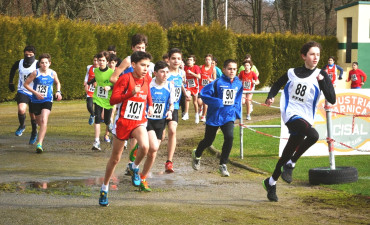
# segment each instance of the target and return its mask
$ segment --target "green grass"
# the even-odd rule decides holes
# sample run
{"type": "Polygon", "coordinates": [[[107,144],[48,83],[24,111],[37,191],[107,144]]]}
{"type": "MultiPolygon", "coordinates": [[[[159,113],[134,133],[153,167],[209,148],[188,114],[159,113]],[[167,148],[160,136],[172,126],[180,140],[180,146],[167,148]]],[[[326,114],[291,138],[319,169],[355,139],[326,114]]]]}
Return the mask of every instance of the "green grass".
{"type": "MultiPolygon", "coordinates": [[[[240,159],[240,134],[239,127],[234,127],[234,144],[230,155],[230,159],[242,163],[269,173],[270,175],[272,173],[279,158],[279,139],[268,137],[246,129],[243,130],[244,133],[243,140],[244,145],[243,154],[244,159],[240,159]]],[[[330,188],[343,191],[350,194],[355,194],[367,196],[370,196],[370,168],[368,164],[370,157],[369,155],[361,155],[359,156],[336,156],[335,158],[336,166],[351,166],[357,168],[359,177],[358,181],[354,183],[333,185],[322,185],[330,188]]],[[[296,169],[294,171],[294,179],[297,180],[308,183],[308,173],[309,169],[319,167],[329,167],[329,159],[326,155],[321,157],[303,157],[298,161],[296,169]]],[[[253,123],[254,125],[261,124],[266,124],[280,125],[280,114],[275,112],[267,113],[270,109],[262,106],[254,106],[254,111],[252,116],[263,115],[271,115],[275,113],[278,118],[261,121],[253,123]]],[[[280,136],[280,128],[253,128],[259,131],[276,136],[280,136]]],[[[219,131],[213,144],[218,149],[222,149],[223,139],[223,133],[219,131]]],[[[254,95],[253,99],[259,102],[263,102],[266,95],[254,95]]]]}

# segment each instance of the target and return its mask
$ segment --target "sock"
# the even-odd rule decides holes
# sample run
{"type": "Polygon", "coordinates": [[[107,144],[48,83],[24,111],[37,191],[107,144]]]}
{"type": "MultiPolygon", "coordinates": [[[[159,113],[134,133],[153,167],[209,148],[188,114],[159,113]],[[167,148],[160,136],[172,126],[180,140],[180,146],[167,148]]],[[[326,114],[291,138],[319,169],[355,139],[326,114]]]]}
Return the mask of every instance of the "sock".
{"type": "Polygon", "coordinates": [[[36,120],[31,120],[32,129],[32,133],[35,133],[33,134],[37,133],[37,125],[36,120]]]}
{"type": "Polygon", "coordinates": [[[106,185],[105,186],[103,182],[101,189],[103,191],[108,192],[109,188],[109,183],[106,185]]]}
{"type": "Polygon", "coordinates": [[[269,185],[274,186],[272,185],[276,185],[276,181],[271,177],[269,179],[269,185]]]}
{"type": "Polygon", "coordinates": [[[196,112],[195,117],[199,117],[199,113],[197,113],[196,112]]]}
{"type": "Polygon", "coordinates": [[[25,126],[25,122],[26,116],[24,113],[23,115],[19,114],[18,115],[19,122],[21,127],[24,128],[25,126]]]}
{"type": "Polygon", "coordinates": [[[99,138],[95,138],[95,141],[99,143],[100,142],[99,138]]]}
{"type": "Polygon", "coordinates": [[[285,164],[289,164],[290,163],[294,169],[296,163],[295,163],[291,160],[290,160],[285,164]]]}
{"type": "Polygon", "coordinates": [[[140,166],[136,165],[133,161],[132,164],[132,168],[135,169],[139,167],[140,166]]]}
{"type": "Polygon", "coordinates": [[[167,160],[166,163],[171,162],[170,160],[167,160]]]}

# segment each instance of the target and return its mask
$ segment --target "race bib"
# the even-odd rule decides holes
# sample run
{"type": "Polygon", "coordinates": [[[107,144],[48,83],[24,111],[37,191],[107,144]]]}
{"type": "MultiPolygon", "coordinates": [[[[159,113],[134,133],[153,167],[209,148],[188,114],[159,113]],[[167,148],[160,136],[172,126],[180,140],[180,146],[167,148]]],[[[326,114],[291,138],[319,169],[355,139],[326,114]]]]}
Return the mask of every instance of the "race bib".
{"type": "Polygon", "coordinates": [[[175,102],[179,101],[181,93],[181,87],[175,87],[175,102]]]}
{"type": "Polygon", "coordinates": [[[48,86],[44,85],[42,85],[38,84],[36,87],[36,92],[40,93],[42,95],[40,96],[46,97],[48,92],[48,86]]]}
{"type": "Polygon", "coordinates": [[[290,94],[291,94],[291,100],[300,102],[305,103],[306,103],[307,99],[308,93],[309,90],[307,90],[308,86],[306,83],[295,82],[294,84],[293,82],[292,90],[290,94]]]}
{"type": "Polygon", "coordinates": [[[357,77],[356,74],[352,74],[354,75],[351,75],[351,80],[353,81],[357,81],[357,77]]]}
{"type": "Polygon", "coordinates": [[[233,105],[235,101],[236,93],[235,94],[235,89],[223,89],[223,104],[226,105],[233,105]]]}
{"type": "Polygon", "coordinates": [[[188,84],[188,87],[191,88],[197,86],[195,84],[195,80],[193,79],[189,79],[187,80],[188,84]]]}
{"type": "Polygon", "coordinates": [[[328,75],[331,80],[333,79],[333,75],[334,74],[330,73],[328,75]]]}
{"type": "Polygon", "coordinates": [[[155,119],[162,119],[163,117],[165,107],[165,103],[153,103],[153,105],[154,111],[152,116],[148,116],[148,118],[155,119]]]}
{"type": "Polygon", "coordinates": [[[126,119],[135,120],[141,120],[142,118],[144,107],[144,102],[137,102],[129,100],[128,100],[126,108],[124,115],[125,120],[126,119]]]}
{"type": "Polygon", "coordinates": [[[104,87],[100,86],[97,86],[97,97],[103,98],[106,99],[108,98],[108,91],[105,90],[104,87]]]}
{"type": "Polygon", "coordinates": [[[207,86],[205,85],[209,84],[209,80],[207,79],[202,79],[202,86],[207,86]]]}
{"type": "Polygon", "coordinates": [[[94,92],[95,88],[96,87],[92,84],[90,85],[89,86],[88,92],[89,91],[90,92],[94,92]]]}
{"type": "Polygon", "coordinates": [[[244,81],[243,84],[244,89],[251,89],[251,82],[249,81],[244,81]]]}

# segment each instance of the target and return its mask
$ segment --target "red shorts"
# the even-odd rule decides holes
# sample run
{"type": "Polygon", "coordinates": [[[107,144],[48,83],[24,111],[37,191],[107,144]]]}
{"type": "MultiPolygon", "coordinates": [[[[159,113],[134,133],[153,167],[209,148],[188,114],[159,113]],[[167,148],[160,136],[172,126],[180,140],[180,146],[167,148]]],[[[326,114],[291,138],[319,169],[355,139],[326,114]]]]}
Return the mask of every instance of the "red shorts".
{"type": "Polygon", "coordinates": [[[133,130],[140,126],[142,126],[146,127],[147,123],[147,121],[143,122],[143,121],[130,120],[122,118],[119,118],[115,123],[112,132],[118,139],[123,140],[129,140],[127,139],[131,138],[131,134],[133,130]]]}
{"type": "Polygon", "coordinates": [[[190,91],[192,96],[195,96],[199,93],[198,88],[199,87],[195,87],[191,88],[188,88],[185,90],[190,91]]]}

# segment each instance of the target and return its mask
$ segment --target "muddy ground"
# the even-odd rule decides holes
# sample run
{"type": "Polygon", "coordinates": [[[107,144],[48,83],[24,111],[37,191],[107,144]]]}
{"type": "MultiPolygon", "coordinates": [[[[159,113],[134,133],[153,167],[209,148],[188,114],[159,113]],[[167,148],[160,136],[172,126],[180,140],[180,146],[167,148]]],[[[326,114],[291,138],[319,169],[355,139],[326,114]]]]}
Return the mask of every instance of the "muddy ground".
{"type": "Polygon", "coordinates": [[[102,152],[91,152],[93,127],[89,127],[83,101],[71,104],[68,108],[62,104],[54,105],[44,146],[46,151],[42,154],[36,154],[33,146],[28,145],[29,129],[20,137],[14,137],[17,122],[15,105],[0,105],[0,118],[2,122],[0,129],[0,224],[156,224],[163,223],[186,224],[338,224],[369,224],[369,198],[350,196],[340,192],[316,186],[311,186],[305,182],[294,182],[289,185],[281,181],[278,182],[277,191],[279,202],[269,202],[266,197],[266,193],[261,184],[266,175],[257,174],[229,165],[230,178],[220,177],[217,171],[218,161],[214,155],[207,153],[202,158],[200,171],[194,171],[191,167],[191,150],[195,148],[204,131],[204,124],[194,125],[192,119],[186,122],[180,121],[178,132],[178,147],[174,158],[175,174],[164,174],[164,163],[166,159],[165,142],[162,146],[148,182],[154,192],[142,193],[131,185],[130,177],[123,175],[127,160],[127,150],[123,154],[123,159],[119,165],[112,180],[109,195],[110,207],[100,207],[98,203],[99,191],[111,149],[110,144],[104,143],[102,152]]]}

